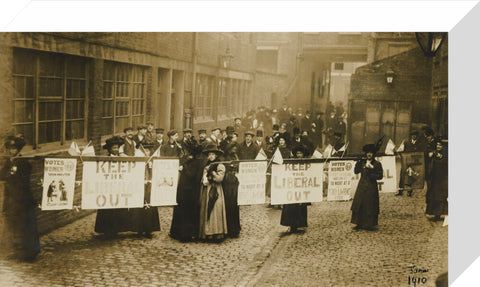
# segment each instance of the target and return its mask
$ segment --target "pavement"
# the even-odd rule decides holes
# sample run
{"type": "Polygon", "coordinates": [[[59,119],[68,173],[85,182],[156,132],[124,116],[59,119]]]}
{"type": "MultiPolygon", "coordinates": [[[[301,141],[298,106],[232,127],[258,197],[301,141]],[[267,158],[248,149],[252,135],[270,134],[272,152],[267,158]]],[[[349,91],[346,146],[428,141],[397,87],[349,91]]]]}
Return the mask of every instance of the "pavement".
{"type": "Polygon", "coordinates": [[[121,234],[118,238],[106,240],[94,233],[95,213],[41,237],[42,250],[34,263],[27,263],[10,260],[0,260],[0,285],[11,286],[415,286],[407,283],[409,276],[426,277],[425,284],[416,282],[416,286],[434,286],[435,278],[448,269],[448,227],[442,227],[442,222],[430,222],[424,214],[425,204],[425,191],[416,191],[413,197],[395,197],[392,193],[380,195],[380,210],[378,231],[354,231],[350,222],[350,202],[320,202],[308,207],[308,227],[304,233],[289,234],[286,227],[280,226],[280,210],[258,205],[240,207],[242,230],[239,238],[226,240],[221,243],[205,243],[199,242],[181,243],[168,236],[173,208],[169,207],[158,208],[162,231],[154,233],[153,239],[139,238],[133,233],[121,234]],[[428,272],[412,273],[411,265],[428,272]]]}

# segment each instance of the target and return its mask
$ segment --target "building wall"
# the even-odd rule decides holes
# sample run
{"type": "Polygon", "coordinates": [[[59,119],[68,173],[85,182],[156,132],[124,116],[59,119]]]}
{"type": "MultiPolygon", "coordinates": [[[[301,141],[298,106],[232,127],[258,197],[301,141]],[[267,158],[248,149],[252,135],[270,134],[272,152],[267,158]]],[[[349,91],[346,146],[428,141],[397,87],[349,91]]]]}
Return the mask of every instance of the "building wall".
{"type": "Polygon", "coordinates": [[[411,129],[417,129],[430,122],[431,72],[431,59],[424,56],[419,47],[406,52],[357,68],[356,73],[352,75],[350,97],[348,132],[351,142],[351,152],[360,152],[362,145],[368,142],[374,142],[380,137],[385,134],[398,144],[406,137],[411,129]],[[386,73],[390,70],[394,71],[394,81],[392,85],[386,84],[386,73]],[[370,121],[370,128],[365,128],[370,121]]]}
{"type": "Polygon", "coordinates": [[[443,136],[448,136],[448,34],[446,38],[433,60],[432,87],[432,127],[437,134],[443,136]]]}

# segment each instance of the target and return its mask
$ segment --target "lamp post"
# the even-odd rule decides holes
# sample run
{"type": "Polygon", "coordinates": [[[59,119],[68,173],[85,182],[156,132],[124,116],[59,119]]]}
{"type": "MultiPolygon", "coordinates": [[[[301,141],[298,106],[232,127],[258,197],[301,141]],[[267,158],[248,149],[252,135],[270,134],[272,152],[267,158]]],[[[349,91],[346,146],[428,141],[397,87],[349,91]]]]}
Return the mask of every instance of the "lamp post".
{"type": "Polygon", "coordinates": [[[417,41],[424,53],[426,57],[434,57],[437,52],[440,48],[446,36],[446,32],[417,32],[415,33],[417,41]]]}

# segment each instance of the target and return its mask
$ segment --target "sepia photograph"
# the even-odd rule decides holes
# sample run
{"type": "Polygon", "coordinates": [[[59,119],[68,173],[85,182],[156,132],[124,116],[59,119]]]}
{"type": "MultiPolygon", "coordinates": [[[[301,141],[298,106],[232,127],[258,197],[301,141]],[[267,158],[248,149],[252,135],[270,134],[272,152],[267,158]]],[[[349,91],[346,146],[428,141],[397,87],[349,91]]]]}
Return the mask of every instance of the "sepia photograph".
{"type": "Polygon", "coordinates": [[[1,135],[2,140],[0,285],[6,286],[448,286],[448,32],[0,32],[1,135]]]}

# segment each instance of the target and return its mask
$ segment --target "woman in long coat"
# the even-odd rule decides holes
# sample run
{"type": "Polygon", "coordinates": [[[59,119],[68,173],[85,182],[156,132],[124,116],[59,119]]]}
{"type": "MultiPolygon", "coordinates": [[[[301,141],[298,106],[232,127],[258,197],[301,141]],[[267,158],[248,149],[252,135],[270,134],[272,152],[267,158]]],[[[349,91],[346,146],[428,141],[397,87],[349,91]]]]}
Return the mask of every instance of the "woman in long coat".
{"type": "Polygon", "coordinates": [[[434,216],[433,220],[437,221],[441,219],[441,215],[448,215],[448,204],[447,200],[448,196],[448,159],[446,150],[442,141],[439,138],[436,143],[436,150],[431,155],[429,178],[431,183],[427,190],[426,197],[427,208],[426,209],[426,213],[434,216]]]}
{"type": "Polygon", "coordinates": [[[222,184],[225,173],[225,166],[220,163],[216,163],[218,160],[218,156],[222,154],[222,151],[218,149],[216,145],[209,144],[203,152],[207,154],[208,161],[203,171],[200,196],[200,210],[199,233],[199,239],[219,241],[223,239],[227,233],[227,223],[224,196],[222,184]]]}
{"type": "MultiPolygon", "coordinates": [[[[239,209],[238,202],[238,193],[239,181],[235,174],[235,169],[233,165],[226,166],[226,171],[224,179],[222,183],[225,199],[225,205],[227,221],[228,236],[234,238],[238,237],[241,230],[240,221],[239,209]]],[[[237,143],[233,142],[225,146],[225,156],[221,157],[223,161],[231,161],[238,160],[237,151],[237,143]]]]}
{"type": "MultiPolygon", "coordinates": [[[[131,223],[131,231],[137,232],[138,236],[143,236],[147,238],[152,238],[152,231],[161,231],[159,219],[158,208],[150,206],[151,191],[152,185],[150,182],[144,184],[144,199],[145,207],[137,208],[131,208],[129,212],[131,223]]],[[[152,167],[153,163],[151,159],[145,167],[145,179],[150,180],[152,179],[152,167]]],[[[150,156],[150,150],[153,149],[153,144],[146,143],[142,146],[144,146],[147,158],[150,156]]]]}
{"type": "MultiPolygon", "coordinates": [[[[99,209],[97,213],[94,231],[98,233],[104,233],[107,238],[111,237],[116,236],[118,232],[125,232],[131,230],[131,218],[129,212],[127,208],[123,208],[119,209],[99,209]]],[[[108,151],[109,156],[120,156],[120,148],[124,142],[122,138],[118,136],[114,136],[106,140],[106,144],[102,147],[108,151]]]]}
{"type": "MultiPolygon", "coordinates": [[[[307,207],[311,203],[297,203],[293,204],[287,204],[283,205],[281,216],[280,224],[284,226],[290,226],[290,233],[294,233],[297,232],[299,227],[308,227],[307,218],[307,207]]],[[[295,158],[303,158],[307,156],[308,152],[305,146],[299,144],[293,147],[292,152],[295,158]]]]}
{"type": "Polygon", "coordinates": [[[203,164],[203,159],[188,158],[184,164],[179,179],[177,191],[177,204],[173,209],[173,213],[171,227],[169,235],[173,238],[184,242],[191,241],[197,238],[199,225],[199,207],[198,203],[199,199],[200,187],[197,183],[201,181],[203,164]]]}
{"type": "Polygon", "coordinates": [[[379,196],[377,180],[383,179],[383,169],[381,163],[375,160],[374,156],[378,149],[374,144],[369,144],[362,147],[366,157],[356,162],[354,170],[355,174],[361,173],[361,177],[358,184],[351,207],[352,213],[351,222],[357,225],[354,229],[359,229],[374,230],[376,225],[378,225],[379,203],[379,196]]]}
{"type": "Polygon", "coordinates": [[[37,205],[30,190],[30,183],[31,165],[27,160],[20,157],[19,154],[25,143],[24,139],[20,137],[8,137],[5,146],[10,157],[1,170],[0,180],[5,181],[3,211],[3,215],[5,219],[5,234],[2,234],[2,241],[1,248],[5,250],[12,249],[14,257],[29,261],[34,260],[37,255],[40,251],[39,237],[37,229],[37,225],[35,211],[37,205]]]}

